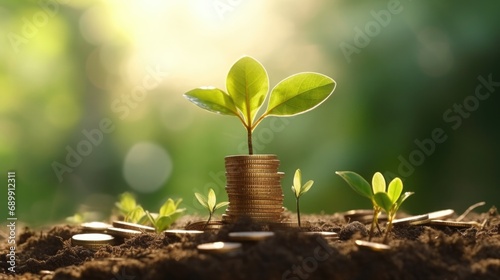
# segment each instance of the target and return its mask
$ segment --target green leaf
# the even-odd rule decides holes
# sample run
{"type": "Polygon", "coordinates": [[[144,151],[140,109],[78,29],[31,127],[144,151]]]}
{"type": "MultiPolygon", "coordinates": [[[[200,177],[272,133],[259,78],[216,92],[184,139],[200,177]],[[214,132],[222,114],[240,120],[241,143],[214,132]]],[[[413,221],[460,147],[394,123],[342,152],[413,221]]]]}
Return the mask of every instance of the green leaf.
{"type": "Polygon", "coordinates": [[[199,193],[195,193],[195,196],[200,204],[207,209],[209,209],[208,202],[207,204],[208,199],[204,195],[199,193]]]}
{"type": "Polygon", "coordinates": [[[122,213],[126,215],[127,214],[132,211],[137,207],[137,204],[134,195],[128,192],[125,192],[119,196],[119,202],[116,202],[115,205],[122,213]]]}
{"type": "Polygon", "coordinates": [[[150,222],[153,226],[154,227],[156,228],[156,221],[154,217],[149,213],[150,212],[146,210],[145,213],[148,218],[150,222]]]}
{"type": "Polygon", "coordinates": [[[385,180],[383,176],[380,172],[376,172],[373,176],[372,181],[372,185],[373,193],[384,192],[386,191],[386,184],[385,180]]]}
{"type": "Polygon", "coordinates": [[[159,211],[159,216],[167,216],[175,212],[176,211],[179,204],[182,200],[180,199],[175,202],[170,198],[168,198],[166,202],[162,205],[159,211]]]}
{"type": "Polygon", "coordinates": [[[140,206],[137,206],[134,210],[130,211],[126,216],[125,219],[127,222],[138,223],[145,214],[145,213],[144,209],[140,206]]]}
{"type": "Polygon", "coordinates": [[[329,77],[318,73],[306,72],[293,75],[278,83],[271,92],[267,109],[264,115],[287,116],[291,116],[304,113],[318,106],[328,98],[335,89],[335,82],[329,77]]]}
{"type": "Polygon", "coordinates": [[[226,85],[228,93],[243,116],[246,125],[251,125],[253,122],[258,111],[262,105],[265,99],[269,89],[269,82],[267,73],[265,69],[258,61],[251,57],[245,56],[240,59],[231,67],[226,80],[226,85]]]}
{"type": "Polygon", "coordinates": [[[372,189],[368,182],[362,177],[358,174],[354,172],[348,171],[337,171],[336,174],[342,177],[349,185],[352,188],[359,194],[371,200],[373,197],[372,189]]]}
{"type": "Polygon", "coordinates": [[[414,192],[406,192],[400,196],[398,200],[395,204],[394,213],[396,213],[399,209],[400,207],[407,198],[414,194],[414,192]]]}
{"type": "Polygon", "coordinates": [[[229,205],[229,202],[225,201],[223,202],[221,202],[216,205],[214,209],[214,211],[222,207],[229,205]]]}
{"type": "Polygon", "coordinates": [[[293,183],[292,188],[292,192],[293,190],[294,194],[297,198],[300,196],[301,184],[301,170],[299,169],[297,169],[294,175],[293,183]]]}
{"type": "Polygon", "coordinates": [[[207,198],[207,203],[208,207],[212,213],[215,209],[214,208],[216,205],[216,196],[214,190],[211,188],[210,187],[207,198]]]}
{"type": "Polygon", "coordinates": [[[305,183],[301,189],[299,196],[300,196],[305,193],[308,192],[314,183],[314,181],[313,180],[309,180],[309,181],[305,183]]]}
{"type": "Polygon", "coordinates": [[[394,178],[389,184],[387,193],[389,197],[393,203],[397,203],[396,202],[400,196],[403,189],[403,184],[400,178],[394,178]]]}
{"type": "Polygon", "coordinates": [[[385,210],[388,215],[391,211],[391,209],[393,204],[387,193],[383,192],[379,192],[374,194],[374,200],[378,206],[385,210]]]}
{"type": "Polygon", "coordinates": [[[211,87],[200,88],[194,89],[184,94],[184,96],[190,101],[201,108],[215,113],[226,115],[232,115],[237,116],[238,114],[237,109],[231,97],[223,91],[219,89],[211,87]]]}

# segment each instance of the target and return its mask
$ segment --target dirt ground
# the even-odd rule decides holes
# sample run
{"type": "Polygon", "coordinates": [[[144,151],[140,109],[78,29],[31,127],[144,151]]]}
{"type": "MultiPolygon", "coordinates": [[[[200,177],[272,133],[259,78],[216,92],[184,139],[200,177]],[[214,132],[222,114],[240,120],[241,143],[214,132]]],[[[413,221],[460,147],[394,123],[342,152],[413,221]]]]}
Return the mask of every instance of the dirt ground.
{"type": "MultiPolygon", "coordinates": [[[[354,239],[366,239],[367,226],[362,226],[357,222],[347,223],[342,215],[302,215],[303,231],[333,231],[339,233],[340,239],[326,239],[317,235],[305,235],[297,228],[275,229],[275,236],[260,242],[244,243],[241,252],[233,254],[208,254],[198,252],[197,245],[202,243],[228,240],[228,233],[234,231],[265,230],[269,228],[255,225],[244,219],[234,224],[223,226],[220,230],[210,231],[192,237],[145,233],[125,240],[120,245],[106,245],[95,251],[71,244],[71,236],[82,231],[78,226],[61,225],[44,231],[26,229],[18,237],[16,274],[8,273],[7,255],[8,251],[6,240],[0,240],[0,279],[36,279],[55,280],[84,279],[101,280],[181,279],[379,279],[500,279],[500,217],[494,207],[487,212],[480,214],[469,214],[465,219],[482,223],[486,220],[484,228],[470,228],[462,229],[439,226],[396,226],[390,236],[390,250],[376,251],[356,246],[354,239]]],[[[200,221],[201,217],[183,216],[173,228],[183,228],[192,221],[200,221]]],[[[374,240],[381,242],[382,238],[378,233],[374,240]]]]}

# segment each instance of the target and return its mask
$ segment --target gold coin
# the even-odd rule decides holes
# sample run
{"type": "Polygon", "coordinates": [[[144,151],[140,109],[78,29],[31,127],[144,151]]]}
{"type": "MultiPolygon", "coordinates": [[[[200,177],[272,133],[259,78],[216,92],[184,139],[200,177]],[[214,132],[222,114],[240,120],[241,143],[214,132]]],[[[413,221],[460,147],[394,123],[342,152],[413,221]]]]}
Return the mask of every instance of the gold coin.
{"type": "Polygon", "coordinates": [[[302,232],[299,234],[306,235],[318,235],[322,236],[326,239],[335,239],[333,240],[339,239],[339,237],[337,233],[333,232],[319,231],[321,232],[302,232]]]}
{"type": "Polygon", "coordinates": [[[385,244],[378,243],[361,240],[355,240],[355,244],[359,247],[361,248],[370,250],[375,251],[385,251],[390,249],[391,247],[385,244]]]}
{"type": "Polygon", "coordinates": [[[83,223],[81,224],[82,228],[83,231],[87,233],[103,233],[105,232],[107,228],[113,226],[107,223],[99,222],[93,221],[95,222],[89,222],[83,223]]]}
{"type": "Polygon", "coordinates": [[[81,246],[85,247],[89,249],[96,250],[100,247],[108,244],[112,245],[114,240],[114,237],[110,235],[106,234],[98,233],[85,233],[83,234],[77,234],[72,236],[71,242],[73,246],[81,246]]]}
{"type": "Polygon", "coordinates": [[[276,159],[278,158],[277,155],[273,154],[254,154],[252,155],[230,155],[225,157],[225,160],[231,160],[236,159],[234,160],[241,159],[253,159],[257,158],[264,159],[276,159]]]}
{"type": "Polygon", "coordinates": [[[139,235],[143,232],[137,230],[121,228],[113,227],[109,227],[106,232],[111,235],[125,238],[129,238],[138,235],[139,235]]]}
{"type": "Polygon", "coordinates": [[[155,232],[155,228],[148,226],[132,223],[121,221],[113,221],[113,227],[120,228],[129,229],[138,231],[143,232],[155,232]]]}
{"type": "Polygon", "coordinates": [[[237,175],[256,174],[275,174],[279,172],[276,168],[272,167],[274,168],[263,168],[261,169],[257,168],[247,169],[249,168],[243,169],[236,169],[232,168],[230,169],[226,169],[226,175],[232,175],[236,176],[237,175]]]}
{"type": "Polygon", "coordinates": [[[229,253],[233,253],[237,252],[241,250],[242,245],[241,243],[227,242],[215,242],[211,243],[207,243],[201,244],[197,246],[198,251],[202,253],[222,254],[229,253]]]}
{"type": "Polygon", "coordinates": [[[433,212],[426,214],[428,215],[430,220],[436,220],[445,219],[451,217],[455,212],[454,210],[450,209],[445,209],[447,210],[442,210],[433,212]]]}
{"type": "Polygon", "coordinates": [[[166,230],[162,232],[167,236],[191,236],[200,234],[204,232],[205,231],[199,230],[188,230],[176,229],[172,229],[170,230],[166,230]]]}
{"type": "Polygon", "coordinates": [[[420,225],[428,223],[430,220],[429,221],[429,217],[426,213],[425,215],[420,215],[414,216],[398,219],[394,219],[392,223],[394,225],[420,225]]]}
{"type": "Polygon", "coordinates": [[[283,210],[281,209],[245,209],[228,209],[227,208],[226,213],[235,214],[246,214],[248,213],[249,215],[256,214],[277,215],[281,215],[283,212],[283,210]]]}
{"type": "Polygon", "coordinates": [[[436,220],[432,220],[428,223],[431,225],[436,226],[444,226],[458,228],[466,228],[475,227],[480,228],[481,226],[481,224],[477,222],[472,221],[470,222],[460,222],[454,221],[436,220]]]}
{"type": "Polygon", "coordinates": [[[258,231],[253,231],[249,232],[230,232],[228,236],[230,237],[228,238],[234,241],[261,241],[269,238],[274,236],[274,232],[258,231]]]}

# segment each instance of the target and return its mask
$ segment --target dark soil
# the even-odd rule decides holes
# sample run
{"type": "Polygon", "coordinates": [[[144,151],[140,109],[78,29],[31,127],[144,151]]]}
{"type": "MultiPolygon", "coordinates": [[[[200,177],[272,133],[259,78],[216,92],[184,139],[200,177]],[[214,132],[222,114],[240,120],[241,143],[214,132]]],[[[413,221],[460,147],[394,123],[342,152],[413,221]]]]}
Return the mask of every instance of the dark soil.
{"type": "MultiPolygon", "coordinates": [[[[144,234],[125,240],[122,244],[114,246],[107,245],[94,252],[79,246],[71,246],[71,235],[81,232],[78,226],[57,226],[47,231],[38,232],[27,229],[18,237],[16,274],[8,273],[6,260],[7,242],[1,239],[0,260],[0,279],[51,279],[55,280],[70,279],[114,280],[165,279],[386,279],[500,279],[500,215],[493,209],[486,213],[469,215],[466,219],[482,223],[487,220],[483,229],[474,228],[458,229],[447,227],[415,226],[396,226],[391,234],[389,244],[392,249],[385,251],[374,251],[354,245],[354,239],[366,239],[366,227],[356,222],[347,224],[342,215],[303,215],[303,230],[339,232],[340,240],[328,240],[318,236],[301,235],[298,228],[275,230],[275,236],[257,243],[245,243],[242,252],[234,255],[223,254],[219,255],[203,254],[198,252],[196,246],[201,243],[228,240],[228,233],[232,231],[257,230],[268,229],[242,220],[235,224],[223,226],[220,230],[207,232],[194,237],[168,237],[162,234],[144,234]]],[[[182,228],[194,220],[199,221],[200,217],[182,217],[174,228],[182,228]]],[[[382,237],[377,234],[373,241],[381,242],[382,237]]]]}

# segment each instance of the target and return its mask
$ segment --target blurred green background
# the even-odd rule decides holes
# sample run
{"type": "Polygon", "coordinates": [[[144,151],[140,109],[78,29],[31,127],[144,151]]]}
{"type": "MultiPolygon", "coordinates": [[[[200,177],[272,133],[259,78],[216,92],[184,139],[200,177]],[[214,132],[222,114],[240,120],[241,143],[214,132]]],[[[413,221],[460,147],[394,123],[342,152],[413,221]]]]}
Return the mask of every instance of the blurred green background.
{"type": "Polygon", "coordinates": [[[280,169],[286,173],[283,183],[286,207],[294,211],[294,199],[290,188],[294,170],[301,167],[304,180],[313,179],[316,185],[300,200],[305,213],[333,212],[369,207],[369,202],[358,196],[334,172],[338,170],[353,170],[369,179],[375,171],[404,178],[405,190],[417,192],[403,207],[412,213],[452,208],[459,212],[479,201],[487,201],[487,206],[500,205],[499,172],[500,140],[499,126],[500,36],[499,4],[494,2],[471,3],[463,1],[342,1],[150,0],[134,1],[44,0],[39,1],[1,1],[0,6],[0,160],[4,189],[0,195],[6,207],[7,170],[16,170],[18,219],[32,225],[61,221],[77,212],[95,212],[108,216],[119,193],[131,190],[146,209],[155,209],[169,197],[180,197],[190,213],[202,211],[194,199],[194,191],[205,192],[211,187],[224,199],[224,156],[245,153],[245,131],[236,118],[211,114],[197,108],[182,97],[183,93],[195,87],[210,85],[223,88],[228,69],[241,55],[250,55],[261,61],[268,71],[271,87],[287,76],[303,71],[317,71],[336,79],[337,87],[332,97],[315,110],[303,115],[285,119],[266,119],[255,131],[255,152],[277,154],[282,162],[280,169]]]}

